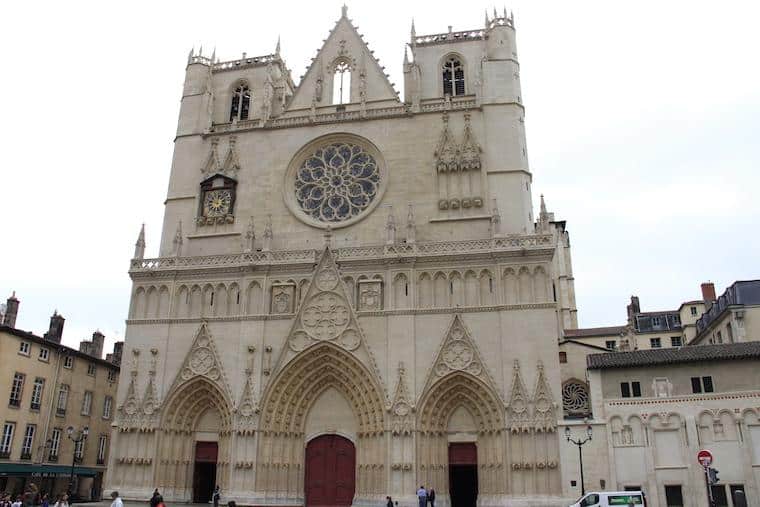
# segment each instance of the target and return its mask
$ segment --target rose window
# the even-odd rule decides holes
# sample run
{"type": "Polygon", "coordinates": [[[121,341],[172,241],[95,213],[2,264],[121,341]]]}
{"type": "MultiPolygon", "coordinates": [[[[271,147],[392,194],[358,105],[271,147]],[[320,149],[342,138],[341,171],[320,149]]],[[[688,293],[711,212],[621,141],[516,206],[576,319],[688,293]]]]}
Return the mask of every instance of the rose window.
{"type": "Polygon", "coordinates": [[[295,199],[298,206],[307,216],[319,222],[337,224],[356,217],[369,208],[378,196],[381,179],[381,173],[376,159],[360,145],[347,142],[334,142],[318,148],[305,159],[295,170],[295,199]]]}
{"type": "Polygon", "coordinates": [[[589,404],[588,389],[586,384],[576,381],[568,381],[563,385],[562,390],[563,407],[567,415],[573,416],[588,415],[589,411],[589,404]]]}

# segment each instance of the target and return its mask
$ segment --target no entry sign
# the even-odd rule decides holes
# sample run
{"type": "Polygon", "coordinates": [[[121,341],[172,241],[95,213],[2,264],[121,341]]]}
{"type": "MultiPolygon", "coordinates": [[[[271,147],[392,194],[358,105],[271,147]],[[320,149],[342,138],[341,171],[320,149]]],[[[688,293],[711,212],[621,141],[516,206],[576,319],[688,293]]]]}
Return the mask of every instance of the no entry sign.
{"type": "Polygon", "coordinates": [[[712,453],[708,450],[700,450],[697,455],[697,459],[701,466],[705,467],[709,467],[713,461],[713,457],[712,453]]]}

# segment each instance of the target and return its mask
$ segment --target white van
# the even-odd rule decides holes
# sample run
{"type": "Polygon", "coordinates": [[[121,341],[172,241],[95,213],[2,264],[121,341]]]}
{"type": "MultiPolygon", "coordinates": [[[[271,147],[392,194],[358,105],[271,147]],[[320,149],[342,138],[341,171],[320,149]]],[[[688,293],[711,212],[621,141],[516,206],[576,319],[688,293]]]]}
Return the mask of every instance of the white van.
{"type": "Polygon", "coordinates": [[[644,500],[642,492],[638,491],[621,491],[617,492],[591,492],[580,498],[576,503],[569,507],[599,507],[622,506],[634,506],[639,505],[644,506],[644,500]]]}

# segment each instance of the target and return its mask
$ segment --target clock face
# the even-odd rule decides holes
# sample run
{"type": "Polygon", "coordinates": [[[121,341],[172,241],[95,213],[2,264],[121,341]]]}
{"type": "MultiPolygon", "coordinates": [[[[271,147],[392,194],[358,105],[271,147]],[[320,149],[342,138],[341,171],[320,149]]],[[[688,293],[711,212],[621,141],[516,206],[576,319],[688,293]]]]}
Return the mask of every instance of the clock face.
{"type": "Polygon", "coordinates": [[[211,190],[206,192],[204,196],[203,207],[203,214],[207,217],[222,217],[230,214],[232,197],[231,190],[227,189],[222,190],[211,190]]]}

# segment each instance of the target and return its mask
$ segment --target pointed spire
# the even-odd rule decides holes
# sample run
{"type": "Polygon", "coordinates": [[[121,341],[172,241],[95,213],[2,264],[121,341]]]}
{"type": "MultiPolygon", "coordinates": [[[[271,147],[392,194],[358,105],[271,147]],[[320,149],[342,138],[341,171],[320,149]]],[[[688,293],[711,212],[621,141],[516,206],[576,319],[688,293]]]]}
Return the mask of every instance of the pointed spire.
{"type": "Polygon", "coordinates": [[[408,48],[405,44],[404,49],[404,59],[403,64],[404,66],[408,66],[409,64],[408,52],[408,48]]]}
{"type": "Polygon", "coordinates": [[[498,14],[495,6],[494,5],[493,12],[493,17],[495,21],[498,17],[498,14]]]}
{"type": "Polygon", "coordinates": [[[344,3],[341,9],[341,17],[343,18],[347,18],[347,14],[348,6],[345,4],[344,3]]]}
{"type": "Polygon", "coordinates": [[[216,59],[216,47],[214,47],[211,58],[211,63],[214,64],[216,59]]]}
{"type": "Polygon", "coordinates": [[[136,242],[135,247],[134,255],[133,259],[143,259],[144,257],[146,243],[145,242],[145,224],[143,223],[136,242]]]}
{"type": "Polygon", "coordinates": [[[263,246],[262,250],[267,252],[271,250],[271,244],[273,236],[271,214],[269,214],[267,220],[265,227],[264,234],[263,246]]]}
{"type": "Polygon", "coordinates": [[[543,216],[547,214],[547,210],[545,202],[544,196],[542,193],[540,196],[540,210],[541,216],[543,216]]]}
{"type": "Polygon", "coordinates": [[[407,222],[406,226],[407,230],[407,236],[406,238],[407,244],[414,244],[416,241],[416,226],[414,214],[413,204],[409,202],[408,209],[407,222]]]}
{"type": "Polygon", "coordinates": [[[486,30],[489,28],[490,22],[488,15],[488,12],[486,8],[485,13],[485,26],[486,30]]]}
{"type": "Polygon", "coordinates": [[[188,55],[188,64],[190,64],[194,56],[194,46],[190,51],[188,55]]]}
{"type": "Polygon", "coordinates": [[[201,45],[199,49],[198,56],[200,57],[204,56],[202,54],[203,50],[203,46],[201,45]]]}
{"type": "Polygon", "coordinates": [[[411,41],[413,45],[415,43],[416,33],[415,23],[413,18],[412,18],[410,34],[411,36],[411,41]]]}
{"type": "Polygon", "coordinates": [[[395,215],[394,217],[392,206],[389,206],[389,213],[387,218],[386,227],[386,244],[391,245],[395,244],[396,240],[396,230],[395,215]]]}
{"type": "Polygon", "coordinates": [[[503,16],[506,21],[507,18],[507,13],[505,5],[503,8],[503,16]]]}
{"type": "Polygon", "coordinates": [[[281,40],[279,34],[278,37],[275,50],[275,55],[279,56],[280,55],[281,45],[281,40]]]}
{"type": "Polygon", "coordinates": [[[173,252],[174,256],[177,257],[181,256],[182,252],[183,237],[182,234],[182,223],[183,222],[179,221],[177,227],[177,228],[173,242],[174,251],[173,252]]]}

